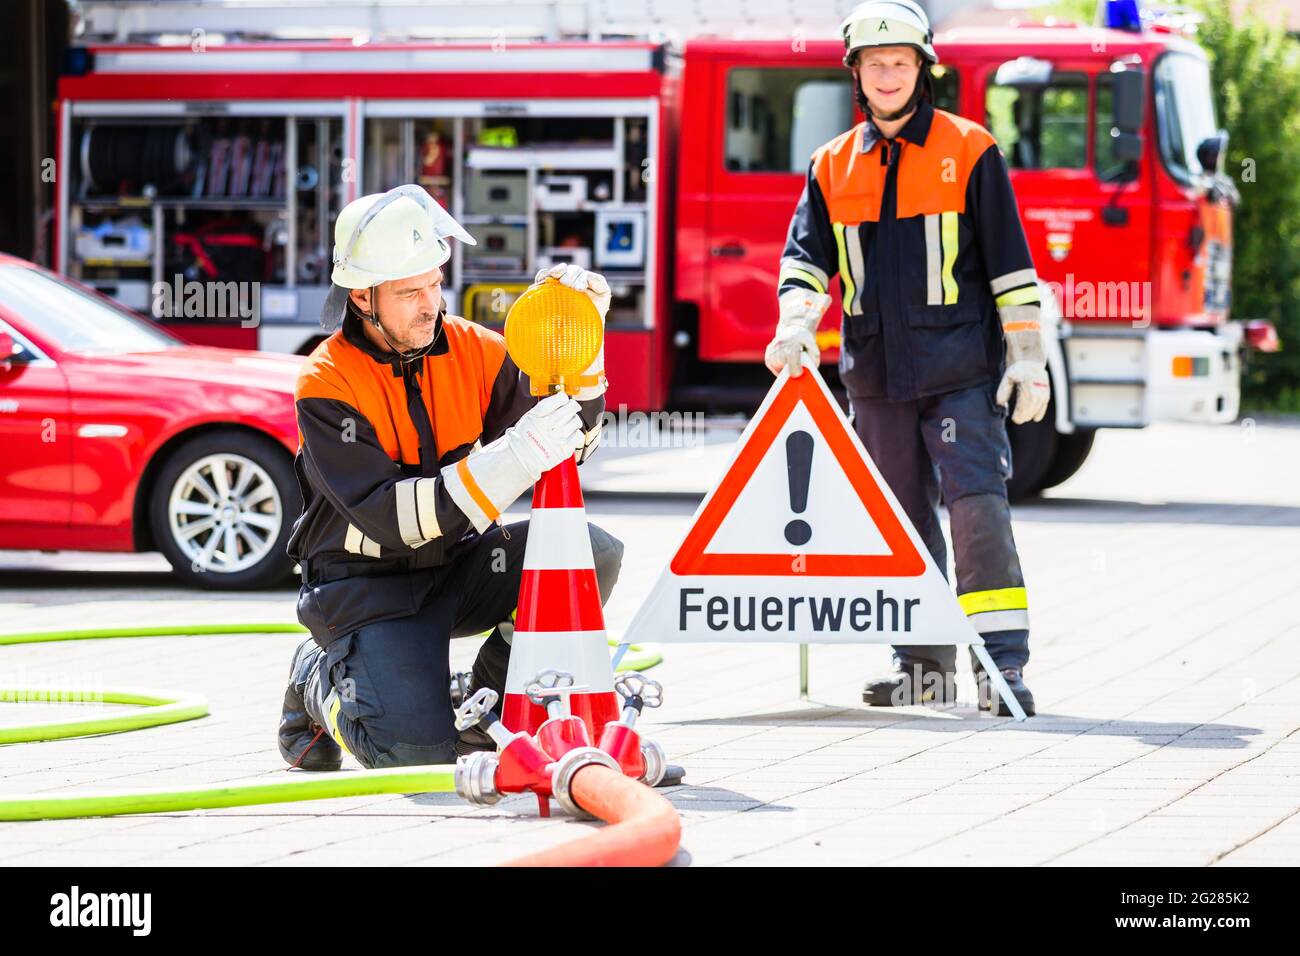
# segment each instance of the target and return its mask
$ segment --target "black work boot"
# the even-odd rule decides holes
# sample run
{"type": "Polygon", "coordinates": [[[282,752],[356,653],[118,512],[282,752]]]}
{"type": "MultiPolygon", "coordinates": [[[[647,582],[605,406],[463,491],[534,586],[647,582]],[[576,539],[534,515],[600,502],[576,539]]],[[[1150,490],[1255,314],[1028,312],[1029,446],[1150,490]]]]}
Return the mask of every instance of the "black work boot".
{"type": "MultiPolygon", "coordinates": [[[[491,735],[475,724],[464,730],[458,731],[458,738],[454,745],[456,756],[467,756],[478,751],[496,752],[497,746],[491,735]]],[[[476,660],[475,672],[458,671],[451,674],[451,695],[453,710],[457,709],[479,689],[479,680],[483,680],[483,673],[476,660]]],[[[502,692],[499,688],[493,687],[501,701],[502,692]]]]}
{"type": "Polygon", "coordinates": [[[685,773],[685,769],[679,765],[671,763],[667,763],[664,776],[656,786],[656,788],[664,788],[676,786],[682,784],[685,773]]]}
{"type": "Polygon", "coordinates": [[[909,665],[898,664],[894,672],[879,678],[867,681],[863,689],[863,703],[874,706],[901,706],[926,703],[955,703],[957,699],[955,680],[955,674],[926,667],[918,663],[909,665]]]}
{"type": "Polygon", "coordinates": [[[309,636],[296,650],[285,695],[278,733],[279,751],[289,765],[312,771],[331,771],[341,769],[342,751],[339,745],[309,712],[304,701],[304,690],[314,668],[318,666],[323,651],[309,636]]]}
{"type": "Polygon", "coordinates": [[[458,739],[454,745],[456,756],[467,756],[472,753],[481,751],[494,752],[498,749],[496,743],[488,733],[476,725],[462,731],[458,731],[458,739]]]}
{"type": "MultiPolygon", "coordinates": [[[[508,671],[510,644],[506,635],[513,636],[513,625],[509,622],[502,622],[493,631],[481,647],[469,673],[459,672],[452,674],[452,701],[454,710],[485,686],[497,693],[497,703],[493,708],[499,717],[504,698],[504,688],[508,671]]],[[[490,735],[476,725],[459,732],[455,750],[458,756],[465,756],[478,751],[496,752],[497,745],[490,735]]]]}
{"type": "MultiPolygon", "coordinates": [[[[1034,697],[1024,682],[1021,667],[1006,667],[999,669],[1012,694],[1020,704],[1026,716],[1032,716],[1036,714],[1034,697]]],[[[981,667],[975,671],[978,693],[978,706],[980,710],[993,710],[993,699],[997,697],[997,716],[1012,716],[1011,712],[1004,701],[1000,697],[986,673],[981,667]]]]}

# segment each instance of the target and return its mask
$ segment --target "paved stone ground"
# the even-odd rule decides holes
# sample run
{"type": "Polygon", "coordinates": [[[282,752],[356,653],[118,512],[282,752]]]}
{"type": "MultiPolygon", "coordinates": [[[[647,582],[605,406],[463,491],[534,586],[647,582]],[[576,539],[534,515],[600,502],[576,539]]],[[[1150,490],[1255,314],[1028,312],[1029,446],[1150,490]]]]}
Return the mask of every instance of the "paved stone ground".
{"type": "MultiPolygon", "coordinates": [[[[1282,422],[1219,428],[1165,425],[1139,433],[1103,432],[1091,460],[1074,480],[1015,513],[1035,624],[1029,677],[1041,715],[1023,724],[978,715],[974,708],[870,710],[857,703],[862,678],[888,663],[884,647],[813,647],[811,701],[797,698],[797,650],[790,645],[672,645],[654,675],[666,685],[666,705],[642,723],[688,771],[688,784],[668,792],[686,824],[678,864],[1293,864],[1300,860],[1300,560],[1300,428],[1282,422]]],[[[249,635],[64,643],[0,648],[0,682],[153,685],[206,694],[213,712],[203,720],[126,734],[0,748],[0,793],[217,782],[286,772],[272,742],[294,636],[249,635]]],[[[490,864],[573,837],[590,824],[537,819],[532,798],[511,798],[492,808],[472,809],[450,794],[349,799],[192,813],[0,825],[0,858],[6,864],[490,864]]],[[[292,619],[292,594],[213,595],[177,589],[157,556],[43,555],[0,553],[0,618],[4,631],[129,623],[292,619]]],[[[590,495],[590,516],[628,544],[623,574],[606,614],[613,634],[626,624],[689,523],[692,499],[590,495]]],[[[585,474],[589,489],[700,492],[719,473],[733,432],[719,429],[701,449],[647,453],[609,447],[585,474]]],[[[24,719],[41,705],[0,705],[0,722],[24,719]]],[[[476,642],[461,640],[453,650],[456,663],[471,661],[476,642]]],[[[962,675],[963,700],[973,701],[973,683],[962,675]]]]}

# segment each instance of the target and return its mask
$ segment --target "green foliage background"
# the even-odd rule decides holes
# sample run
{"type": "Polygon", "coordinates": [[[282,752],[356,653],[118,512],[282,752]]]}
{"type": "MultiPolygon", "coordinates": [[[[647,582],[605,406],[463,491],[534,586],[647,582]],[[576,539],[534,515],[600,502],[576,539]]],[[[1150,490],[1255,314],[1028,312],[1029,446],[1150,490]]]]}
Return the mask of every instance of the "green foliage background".
{"type": "MultiPolygon", "coordinates": [[[[1203,17],[1195,38],[1210,57],[1217,119],[1230,136],[1225,168],[1242,195],[1234,216],[1233,319],[1263,318],[1275,322],[1284,350],[1274,354],[1251,353],[1244,383],[1246,408],[1300,412],[1300,43],[1273,20],[1266,20],[1253,0],[1234,12],[1224,0],[1190,0],[1186,6],[1203,17]]],[[[1095,0],[1062,0],[1051,11],[1054,16],[1091,24],[1096,8],[1095,0]]]]}
{"type": "Polygon", "coordinates": [[[1300,411],[1300,44],[1280,27],[1266,23],[1253,8],[1234,18],[1222,0],[1197,0],[1195,6],[1204,18],[1196,38],[1211,56],[1216,115],[1230,137],[1225,170],[1236,182],[1242,198],[1234,217],[1233,318],[1266,318],[1275,322],[1285,350],[1271,355],[1251,355],[1246,381],[1246,402],[1250,407],[1300,411]]]}

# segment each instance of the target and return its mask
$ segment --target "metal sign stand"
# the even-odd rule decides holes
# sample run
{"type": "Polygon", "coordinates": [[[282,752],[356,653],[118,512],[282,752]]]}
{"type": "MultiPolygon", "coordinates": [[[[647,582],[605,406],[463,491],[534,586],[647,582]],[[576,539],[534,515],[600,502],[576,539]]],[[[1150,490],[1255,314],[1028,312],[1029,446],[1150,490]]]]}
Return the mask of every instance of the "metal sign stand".
{"type": "MultiPolygon", "coordinates": [[[[969,645],[984,668],[1000,698],[1007,706],[1016,721],[1025,721],[1027,717],[1018,701],[1011,692],[1002,675],[988,654],[986,647],[981,643],[973,643],[969,645]]],[[[799,644],[799,698],[804,701],[809,700],[809,644],[799,644]]]]}

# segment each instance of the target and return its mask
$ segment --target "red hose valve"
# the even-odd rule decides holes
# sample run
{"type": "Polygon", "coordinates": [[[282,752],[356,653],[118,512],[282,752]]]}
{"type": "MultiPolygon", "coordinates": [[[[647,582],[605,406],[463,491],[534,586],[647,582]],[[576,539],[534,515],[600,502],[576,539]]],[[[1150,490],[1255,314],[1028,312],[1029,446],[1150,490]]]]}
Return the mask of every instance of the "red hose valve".
{"type": "Polygon", "coordinates": [[[573,674],[551,669],[540,672],[524,689],[531,702],[546,709],[549,718],[536,730],[535,738],[539,746],[553,758],[558,759],[571,750],[581,747],[591,747],[591,742],[585,722],[580,718],[573,716],[569,707],[567,695],[590,690],[585,686],[575,686],[573,674]]]}
{"type": "Polygon", "coordinates": [[[663,699],[662,685],[638,672],[632,671],[619,676],[615,683],[615,689],[624,700],[624,707],[619,721],[606,724],[600,742],[600,749],[612,756],[624,774],[654,787],[663,777],[668,765],[662,748],[653,741],[643,741],[634,726],[644,707],[660,707],[663,699]]]}
{"type": "Polygon", "coordinates": [[[457,794],[475,805],[494,805],[503,794],[529,790],[547,797],[551,791],[551,758],[524,732],[513,734],[503,726],[492,709],[498,699],[497,693],[489,688],[481,688],[457,710],[455,727],[460,731],[476,725],[490,735],[499,748],[499,754],[480,752],[462,758],[457,762],[454,778],[457,794]]]}

